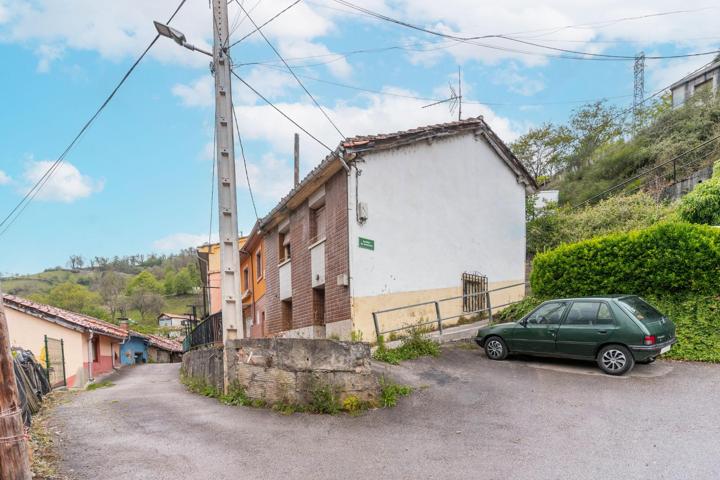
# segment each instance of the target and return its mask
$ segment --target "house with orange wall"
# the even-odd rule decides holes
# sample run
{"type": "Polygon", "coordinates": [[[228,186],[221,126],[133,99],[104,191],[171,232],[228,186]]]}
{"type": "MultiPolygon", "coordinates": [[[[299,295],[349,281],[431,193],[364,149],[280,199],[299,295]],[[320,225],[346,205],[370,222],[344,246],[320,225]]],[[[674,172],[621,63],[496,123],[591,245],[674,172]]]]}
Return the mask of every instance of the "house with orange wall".
{"type": "Polygon", "coordinates": [[[3,301],[11,346],[31,351],[35,357],[43,363],[48,354],[46,347],[49,340],[62,343],[64,363],[60,362],[53,378],[54,387],[65,384],[69,387],[83,387],[87,382],[120,366],[120,346],[127,336],[127,332],[118,326],[95,318],[36,302],[12,295],[3,295],[3,301]]]}
{"type": "Polygon", "coordinates": [[[265,268],[266,264],[263,237],[258,229],[254,228],[246,240],[244,246],[240,250],[241,270],[241,292],[246,335],[253,338],[263,338],[266,334],[265,319],[266,315],[265,304],[265,268]]]}
{"type": "MultiPolygon", "coordinates": [[[[221,303],[221,264],[219,243],[206,244],[197,248],[201,278],[203,284],[204,296],[206,304],[206,310],[205,314],[209,315],[220,312],[222,308],[221,303]]],[[[238,247],[241,251],[247,238],[247,237],[240,237],[238,240],[238,247]]]]}

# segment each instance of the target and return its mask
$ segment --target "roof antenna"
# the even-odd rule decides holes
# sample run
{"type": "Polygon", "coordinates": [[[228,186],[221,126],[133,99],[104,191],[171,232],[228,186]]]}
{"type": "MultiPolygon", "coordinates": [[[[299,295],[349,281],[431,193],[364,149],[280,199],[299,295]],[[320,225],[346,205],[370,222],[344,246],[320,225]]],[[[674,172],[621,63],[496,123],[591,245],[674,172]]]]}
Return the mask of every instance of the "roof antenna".
{"type": "Polygon", "coordinates": [[[422,106],[422,108],[430,107],[449,102],[449,108],[451,113],[454,113],[456,106],[458,110],[458,121],[461,121],[462,117],[462,81],[461,68],[462,67],[458,66],[458,79],[457,92],[454,86],[449,82],[450,93],[450,97],[446,99],[426,105],[422,106]]]}

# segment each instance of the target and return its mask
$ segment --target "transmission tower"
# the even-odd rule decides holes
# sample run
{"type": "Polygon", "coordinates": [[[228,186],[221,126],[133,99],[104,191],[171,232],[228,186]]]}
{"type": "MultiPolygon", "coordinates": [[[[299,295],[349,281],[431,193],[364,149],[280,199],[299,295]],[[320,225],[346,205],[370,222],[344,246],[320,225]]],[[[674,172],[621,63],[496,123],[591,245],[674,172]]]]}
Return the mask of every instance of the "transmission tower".
{"type": "Polygon", "coordinates": [[[634,84],[633,107],[634,122],[633,125],[636,130],[639,125],[642,105],[644,98],[644,83],[645,56],[644,52],[640,52],[635,56],[634,67],[634,84]]]}

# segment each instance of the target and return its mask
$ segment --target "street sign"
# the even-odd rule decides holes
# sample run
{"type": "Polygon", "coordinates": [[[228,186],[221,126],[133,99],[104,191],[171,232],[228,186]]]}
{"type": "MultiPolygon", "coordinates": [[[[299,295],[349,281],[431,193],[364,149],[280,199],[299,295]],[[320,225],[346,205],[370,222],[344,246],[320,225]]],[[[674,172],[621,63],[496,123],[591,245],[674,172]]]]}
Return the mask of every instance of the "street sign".
{"type": "Polygon", "coordinates": [[[375,246],[375,244],[374,240],[368,239],[361,237],[359,237],[359,247],[362,248],[370,250],[374,250],[375,246]]]}

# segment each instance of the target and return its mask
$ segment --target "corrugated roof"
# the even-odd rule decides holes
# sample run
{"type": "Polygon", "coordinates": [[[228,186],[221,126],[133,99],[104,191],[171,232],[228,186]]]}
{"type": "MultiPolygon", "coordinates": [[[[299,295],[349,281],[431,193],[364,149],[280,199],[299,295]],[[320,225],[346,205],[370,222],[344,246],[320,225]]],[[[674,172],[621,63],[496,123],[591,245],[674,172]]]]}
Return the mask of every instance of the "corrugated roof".
{"type": "Polygon", "coordinates": [[[56,319],[82,328],[87,330],[121,339],[127,337],[127,332],[119,326],[85,315],[29,300],[13,295],[7,294],[3,296],[4,303],[7,307],[20,311],[42,318],[50,317],[50,319],[56,319]]]}

